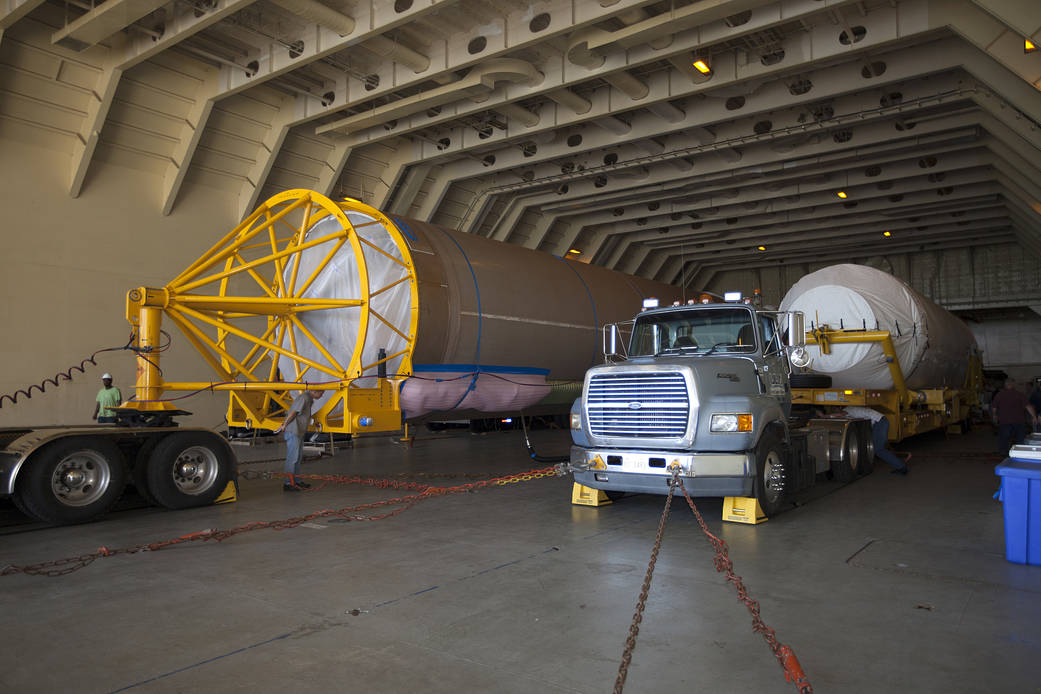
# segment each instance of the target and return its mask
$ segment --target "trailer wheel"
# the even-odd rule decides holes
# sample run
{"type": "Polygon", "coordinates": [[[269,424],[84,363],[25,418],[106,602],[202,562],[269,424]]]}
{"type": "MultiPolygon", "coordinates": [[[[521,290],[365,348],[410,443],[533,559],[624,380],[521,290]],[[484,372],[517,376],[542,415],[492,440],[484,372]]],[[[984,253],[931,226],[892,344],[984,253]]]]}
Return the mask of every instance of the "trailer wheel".
{"type": "Polygon", "coordinates": [[[855,423],[844,428],[838,459],[831,462],[831,470],[834,480],[844,484],[853,481],[857,476],[863,466],[862,457],[863,450],[859,428],[855,423]]]}
{"type": "Polygon", "coordinates": [[[146,442],[138,451],[135,458],[133,469],[131,475],[131,480],[138,494],[151,506],[160,506],[158,500],[154,497],[149,488],[147,480],[148,476],[148,462],[151,456],[154,451],[159,439],[153,438],[146,442]]]}
{"type": "Polygon", "coordinates": [[[755,474],[754,491],[761,508],[767,517],[775,515],[782,510],[789,496],[791,476],[783,443],[773,431],[765,431],[762,436],[755,450],[755,474]]]}
{"type": "Polygon", "coordinates": [[[872,429],[872,423],[868,422],[861,422],[859,428],[860,449],[859,466],[857,471],[859,475],[864,476],[871,474],[874,468],[874,459],[875,459],[872,429]]]}
{"type": "Polygon", "coordinates": [[[147,462],[146,484],[149,491],[159,505],[171,509],[180,509],[208,505],[215,502],[233,476],[233,459],[225,443],[216,435],[205,432],[195,431],[171,434],[157,444],[147,462]]]}
{"type": "Polygon", "coordinates": [[[87,522],[110,510],[120,498],[126,483],[126,470],[122,454],[115,442],[93,437],[76,437],[58,441],[42,449],[29,460],[27,470],[19,478],[16,493],[18,507],[37,519],[54,524],[73,524],[87,522]]]}

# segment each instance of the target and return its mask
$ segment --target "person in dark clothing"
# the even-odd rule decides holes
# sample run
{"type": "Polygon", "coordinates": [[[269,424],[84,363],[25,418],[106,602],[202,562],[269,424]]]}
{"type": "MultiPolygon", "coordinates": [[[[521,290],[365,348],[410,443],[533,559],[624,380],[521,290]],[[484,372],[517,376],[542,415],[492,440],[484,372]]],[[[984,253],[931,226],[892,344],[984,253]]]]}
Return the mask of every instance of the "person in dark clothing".
{"type": "Polygon", "coordinates": [[[999,452],[1003,455],[1007,455],[1010,447],[1020,443],[1024,440],[1028,426],[1032,427],[1037,420],[1037,411],[1030,403],[1026,395],[1016,388],[1016,381],[1010,378],[1005,381],[1005,387],[995,395],[991,404],[991,408],[999,429],[998,434],[999,452]]]}
{"type": "Polygon", "coordinates": [[[1035,379],[1034,381],[1033,388],[1028,399],[1029,403],[1034,409],[1035,413],[1039,415],[1035,420],[1033,430],[1037,432],[1041,431],[1041,379],[1035,379]]]}

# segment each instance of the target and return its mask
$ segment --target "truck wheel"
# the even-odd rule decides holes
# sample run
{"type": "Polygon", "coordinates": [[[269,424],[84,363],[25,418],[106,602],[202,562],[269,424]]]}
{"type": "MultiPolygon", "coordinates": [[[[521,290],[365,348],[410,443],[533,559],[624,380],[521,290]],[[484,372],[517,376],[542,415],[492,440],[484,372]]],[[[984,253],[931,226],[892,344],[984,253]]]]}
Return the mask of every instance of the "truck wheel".
{"type": "Polygon", "coordinates": [[[843,484],[853,481],[856,477],[863,464],[861,460],[862,448],[858,425],[854,424],[846,427],[842,434],[843,438],[839,451],[839,459],[831,461],[831,470],[834,480],[843,484]]]}
{"type": "Polygon", "coordinates": [[[157,499],[153,496],[148,486],[147,480],[148,472],[148,462],[159,440],[154,438],[146,442],[138,451],[135,458],[133,469],[131,475],[131,480],[138,494],[151,506],[159,506],[157,499]]]}
{"type": "Polygon", "coordinates": [[[874,445],[872,435],[872,427],[871,423],[865,422],[861,422],[858,431],[860,447],[858,474],[864,476],[871,474],[874,468],[874,445]]]}
{"type": "Polygon", "coordinates": [[[785,504],[789,495],[790,472],[787,463],[787,458],[783,444],[774,432],[764,432],[755,450],[755,480],[754,485],[755,495],[766,517],[774,516],[781,511],[785,504]]]}
{"type": "Polygon", "coordinates": [[[223,440],[213,434],[197,431],[172,434],[161,440],[156,446],[147,462],[146,483],[151,495],[159,505],[171,509],[180,509],[208,505],[214,502],[223,491],[233,475],[233,459],[223,440]]]}
{"type": "Polygon", "coordinates": [[[126,470],[122,454],[115,442],[93,437],[75,437],[56,442],[43,448],[28,461],[28,468],[19,479],[16,492],[19,508],[40,520],[54,524],[71,524],[87,522],[111,509],[122,494],[126,479],[126,470]]]}

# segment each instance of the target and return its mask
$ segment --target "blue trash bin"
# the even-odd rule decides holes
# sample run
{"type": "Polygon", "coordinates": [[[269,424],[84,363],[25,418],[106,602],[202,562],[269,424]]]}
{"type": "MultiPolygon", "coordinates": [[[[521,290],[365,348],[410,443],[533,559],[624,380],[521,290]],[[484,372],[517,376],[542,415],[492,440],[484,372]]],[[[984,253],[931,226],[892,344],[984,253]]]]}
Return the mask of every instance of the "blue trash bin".
{"type": "Polygon", "coordinates": [[[995,471],[1001,478],[1001,487],[998,497],[1003,503],[1006,547],[1006,556],[1008,561],[1022,564],[1041,565],[1041,463],[1008,459],[996,466],[995,471]]]}

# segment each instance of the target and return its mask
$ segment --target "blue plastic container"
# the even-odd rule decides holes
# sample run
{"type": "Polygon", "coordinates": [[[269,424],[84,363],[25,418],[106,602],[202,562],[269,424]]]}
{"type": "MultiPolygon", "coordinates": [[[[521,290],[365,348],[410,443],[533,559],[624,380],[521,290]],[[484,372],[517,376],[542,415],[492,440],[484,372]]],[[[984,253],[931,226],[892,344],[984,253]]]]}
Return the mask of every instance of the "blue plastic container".
{"type": "Polygon", "coordinates": [[[1035,462],[1024,462],[1008,459],[996,467],[995,471],[1001,478],[1001,487],[998,498],[1003,502],[1006,546],[1006,557],[1010,562],[1041,566],[1041,466],[1035,462]]]}

